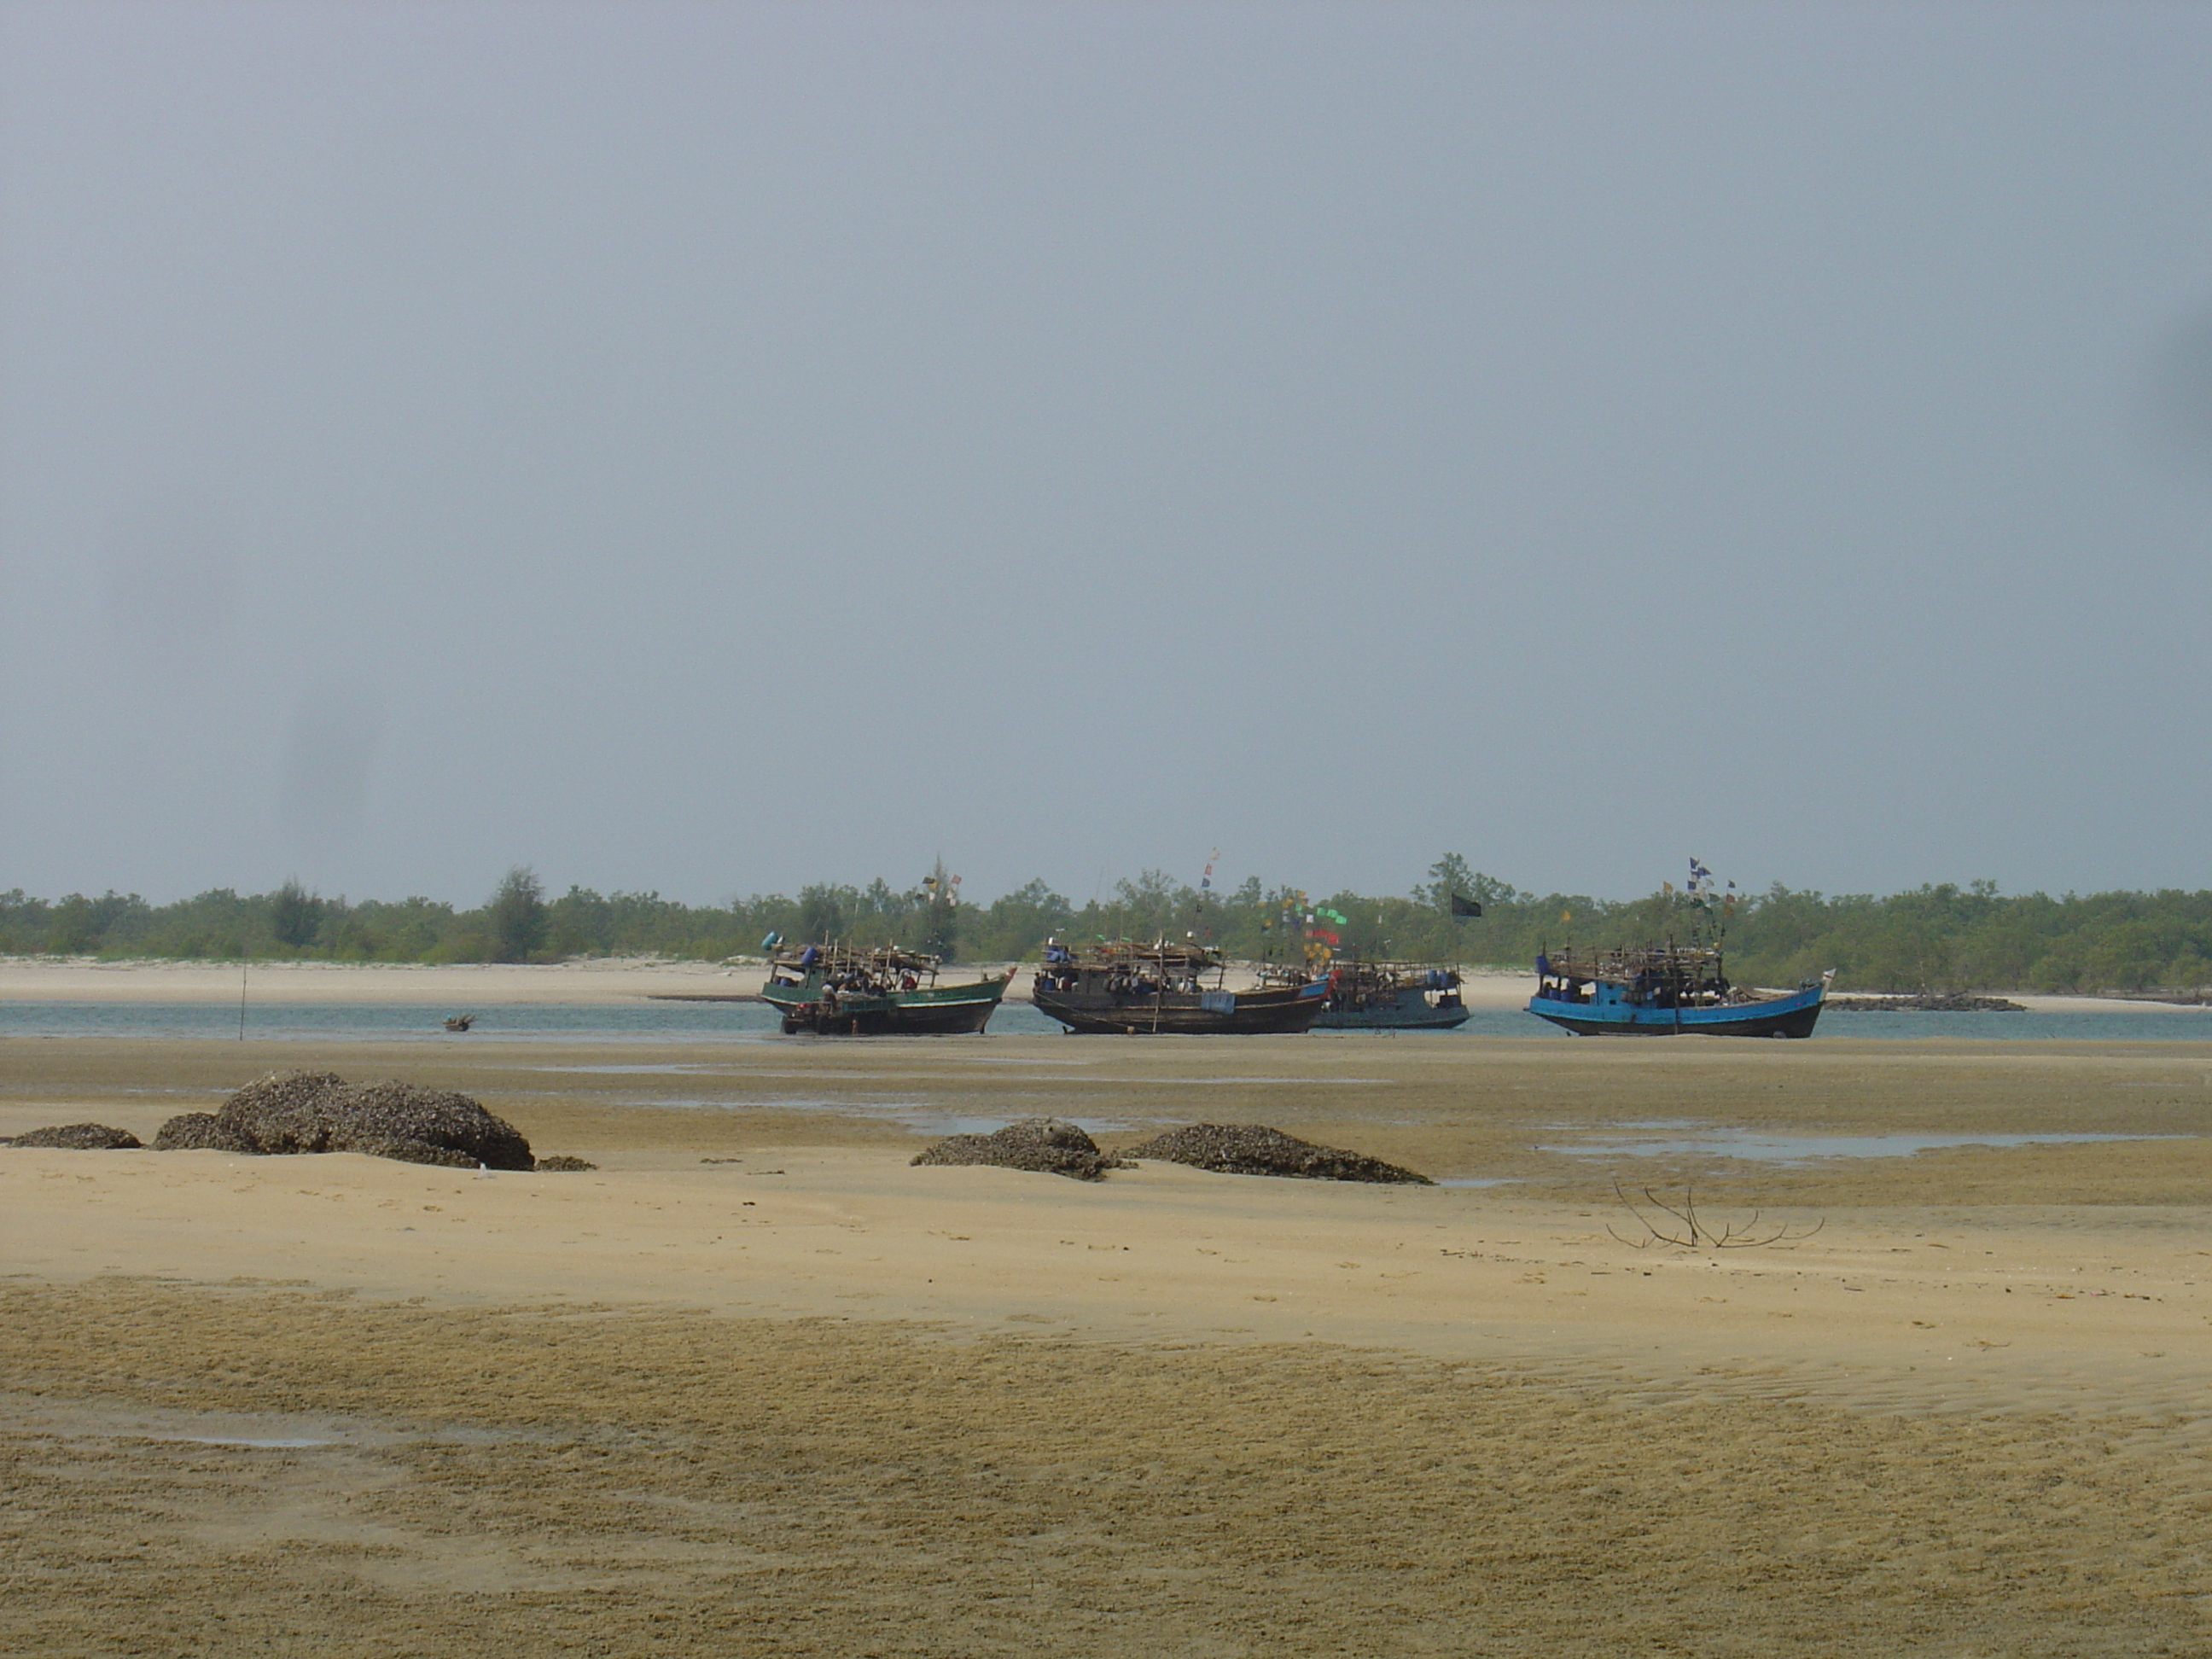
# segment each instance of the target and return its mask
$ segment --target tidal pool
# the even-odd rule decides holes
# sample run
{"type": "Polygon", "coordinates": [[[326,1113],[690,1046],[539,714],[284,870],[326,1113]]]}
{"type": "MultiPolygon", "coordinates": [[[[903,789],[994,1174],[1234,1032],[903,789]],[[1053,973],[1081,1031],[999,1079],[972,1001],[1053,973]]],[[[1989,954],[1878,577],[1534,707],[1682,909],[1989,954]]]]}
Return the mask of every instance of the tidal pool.
{"type": "Polygon", "coordinates": [[[1745,1129],[1709,1128],[1676,1122],[1628,1126],[1671,1133],[1613,1141],[1556,1145],[1539,1144],[1537,1150],[1575,1157],[1609,1158],[1708,1156],[1784,1164],[1798,1164],[1831,1158],[1857,1158],[1906,1156],[1927,1150],[1969,1146],[2003,1148],[2021,1146],[2182,1139],[2186,1136],[2115,1133],[2100,1132],[1896,1133],[1842,1135],[1783,1134],[1745,1129]]]}

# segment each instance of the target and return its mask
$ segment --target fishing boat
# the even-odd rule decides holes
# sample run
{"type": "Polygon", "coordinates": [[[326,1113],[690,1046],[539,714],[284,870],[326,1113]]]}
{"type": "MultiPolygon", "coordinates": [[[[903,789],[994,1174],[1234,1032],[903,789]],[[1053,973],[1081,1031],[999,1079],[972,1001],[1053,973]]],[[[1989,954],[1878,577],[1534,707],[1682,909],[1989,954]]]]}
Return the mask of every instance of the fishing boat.
{"type": "Polygon", "coordinates": [[[1832,970],[1784,993],[1733,986],[1726,977],[1720,948],[1706,945],[1669,945],[1563,955],[1540,954],[1536,964],[1540,986],[1527,1011],[1578,1035],[1664,1036],[1697,1034],[1730,1036],[1807,1037],[1812,1033],[1833,976],[1832,970]]]}
{"type": "Polygon", "coordinates": [[[1226,964],[1218,952],[1203,945],[1157,941],[1150,945],[1113,942],[1079,951],[1048,942],[1032,984],[1032,1001],[1039,1011],[1078,1033],[1255,1034],[1306,1031],[1323,1012],[1328,981],[1317,978],[1233,991],[1225,988],[1226,964]]]}
{"type": "Polygon", "coordinates": [[[833,944],[781,951],[773,957],[761,997],[780,1011],[784,1034],[811,1033],[822,1036],[946,1035],[981,1032],[1000,1002],[1012,976],[1012,969],[966,983],[939,985],[939,957],[889,947],[864,948],[833,944]]]}
{"type": "Polygon", "coordinates": [[[1337,962],[1329,970],[1324,1010],[1316,1023],[1317,1030],[1445,1030],[1464,1024],[1469,1017],[1461,994],[1461,975],[1456,968],[1419,963],[1363,960],[1354,957],[1337,962]]]}

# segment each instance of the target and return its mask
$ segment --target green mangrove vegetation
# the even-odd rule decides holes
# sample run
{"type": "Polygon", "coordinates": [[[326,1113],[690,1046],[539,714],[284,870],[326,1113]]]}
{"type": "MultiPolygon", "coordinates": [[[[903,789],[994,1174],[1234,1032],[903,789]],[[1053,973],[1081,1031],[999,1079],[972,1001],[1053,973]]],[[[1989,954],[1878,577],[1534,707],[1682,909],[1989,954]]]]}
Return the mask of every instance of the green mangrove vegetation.
{"type": "Polygon", "coordinates": [[[1733,976],[1743,981],[1784,986],[1832,967],[1840,989],[2192,994],[2212,984],[2212,890],[2004,895],[1990,881],[1931,885],[1894,895],[1830,895],[1783,887],[1698,903],[1670,890],[1626,900],[1522,890],[1447,854],[1409,893],[1377,896],[1248,881],[1213,892],[1149,870],[1079,906],[1038,879],[988,902],[960,902],[943,877],[914,887],[823,884],[708,905],[574,886],[552,896],[532,869],[515,868],[474,908],[418,896],[394,901],[323,896],[293,880],[259,896],[219,889],[165,905],[112,892],[49,900],[0,892],[0,954],[185,959],[292,959],[423,963],[529,962],[641,955],[711,960],[759,956],[771,934],[793,941],[835,938],[933,949],[954,962],[1035,958],[1044,939],[1194,938],[1239,957],[1297,962],[1313,944],[1347,952],[1481,965],[1526,966],[1540,949],[1688,939],[1724,927],[1733,976]],[[1455,893],[1481,906],[1480,918],[1453,915],[1455,893]]]}

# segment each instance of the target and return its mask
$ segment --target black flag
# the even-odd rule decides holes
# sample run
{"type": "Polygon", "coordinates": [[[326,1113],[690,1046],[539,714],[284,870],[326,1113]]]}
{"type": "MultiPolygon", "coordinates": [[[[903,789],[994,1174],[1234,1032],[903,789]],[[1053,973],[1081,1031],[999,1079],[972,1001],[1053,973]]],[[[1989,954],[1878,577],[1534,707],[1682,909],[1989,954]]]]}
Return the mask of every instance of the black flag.
{"type": "Polygon", "coordinates": [[[1480,917],[1483,913],[1481,905],[1477,902],[1453,891],[1449,897],[1449,915],[1454,917],[1480,917]]]}

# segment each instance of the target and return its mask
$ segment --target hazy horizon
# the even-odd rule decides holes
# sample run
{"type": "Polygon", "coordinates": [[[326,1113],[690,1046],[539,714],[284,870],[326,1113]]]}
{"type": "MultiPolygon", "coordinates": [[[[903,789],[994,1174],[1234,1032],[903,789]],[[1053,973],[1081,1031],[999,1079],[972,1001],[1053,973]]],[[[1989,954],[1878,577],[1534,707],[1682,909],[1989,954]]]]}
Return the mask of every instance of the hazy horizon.
{"type": "Polygon", "coordinates": [[[2212,11],[2166,5],[435,5],[8,4],[0,38],[0,889],[140,891],[157,903],[218,886],[481,902],[505,870],[707,903],[820,881],[914,880],[939,855],[985,900],[1038,876],[1078,903],[1146,868],[1367,893],[1406,892],[1445,851],[1522,888],[1623,897],[1652,891],[1693,855],[1741,885],[1873,893],[1988,878],[2008,892],[2206,887],[2212,780],[2186,757],[2212,591],[2212,11]]]}

